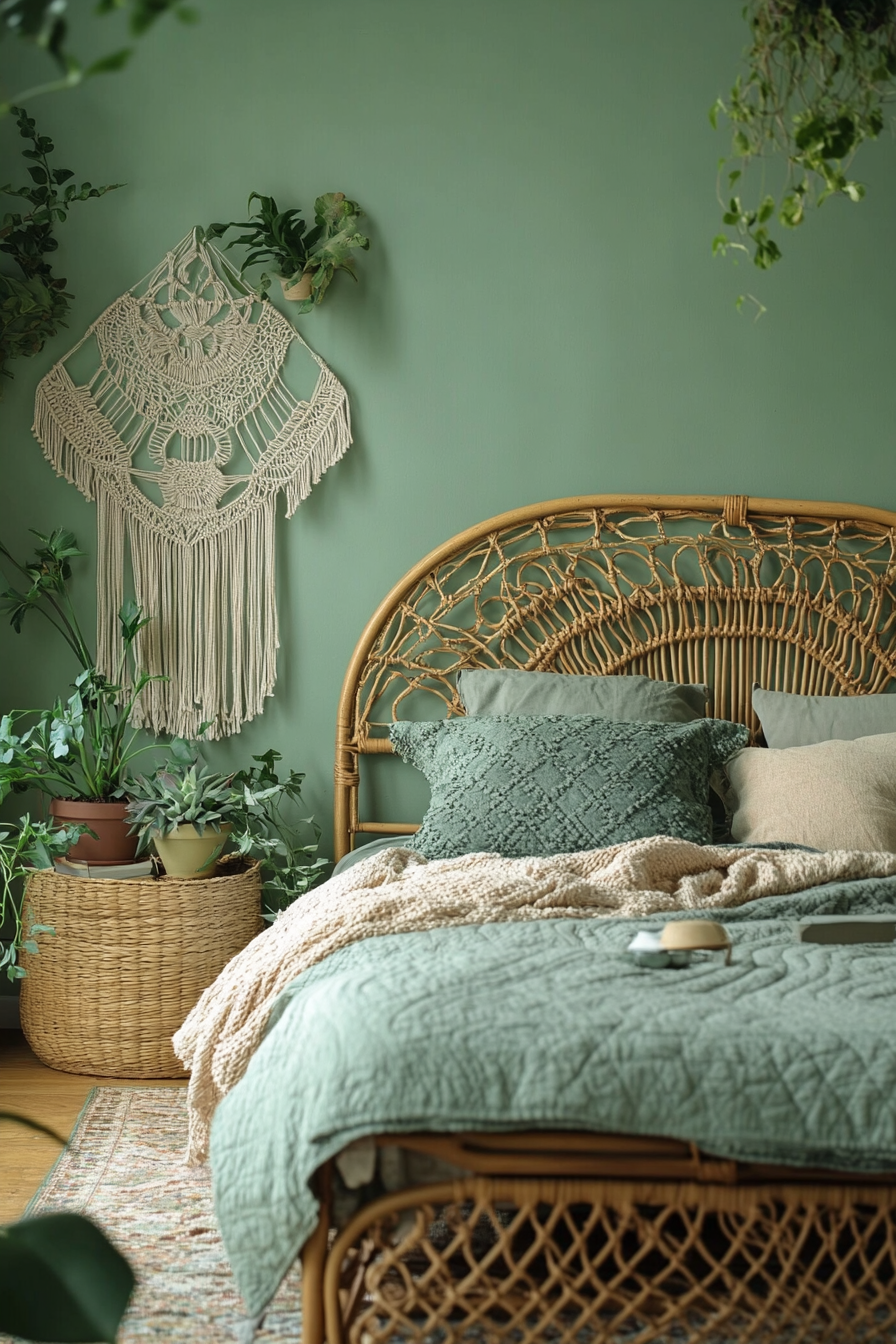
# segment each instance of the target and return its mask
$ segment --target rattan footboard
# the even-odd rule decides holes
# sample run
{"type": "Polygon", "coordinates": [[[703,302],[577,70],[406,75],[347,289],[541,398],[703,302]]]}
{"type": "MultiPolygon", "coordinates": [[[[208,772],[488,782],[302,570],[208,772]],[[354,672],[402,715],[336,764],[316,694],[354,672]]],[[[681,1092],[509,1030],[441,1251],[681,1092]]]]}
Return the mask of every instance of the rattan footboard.
{"type": "Polygon", "coordinates": [[[614,1136],[543,1134],[539,1135],[417,1136],[402,1142],[477,1169],[467,1178],[388,1194],[365,1206],[339,1234],[331,1232],[326,1192],[330,1173],[320,1172],[323,1220],[304,1252],[304,1344],[382,1344],[394,1340],[459,1344],[463,1341],[512,1341],[516,1344],[651,1344],[890,1344],[896,1337],[896,1181],[709,1160],[685,1144],[614,1136]],[[570,1177],[572,1168],[594,1173],[570,1177]]]}

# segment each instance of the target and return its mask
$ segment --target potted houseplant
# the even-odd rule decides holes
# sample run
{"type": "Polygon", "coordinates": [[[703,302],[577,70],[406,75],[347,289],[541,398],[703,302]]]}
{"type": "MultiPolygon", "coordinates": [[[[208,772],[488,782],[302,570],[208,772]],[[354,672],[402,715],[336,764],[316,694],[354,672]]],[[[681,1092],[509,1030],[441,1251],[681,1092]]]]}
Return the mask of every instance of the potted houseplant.
{"type": "MultiPolygon", "coordinates": [[[[240,268],[240,276],[257,264],[271,264],[280,278],[285,298],[299,302],[298,312],[306,312],[321,301],[337,270],[343,270],[356,279],[353,252],[369,249],[369,239],[358,231],[362,210],[341,192],[325,194],[315,200],[315,223],[309,229],[299,209],[280,211],[274,198],[251,192],[247,207],[250,211],[254,200],[259,203],[257,212],[246,221],[233,223],[213,223],[204,231],[207,239],[221,238],[229,229],[238,228],[246,231],[226,245],[226,249],[236,245],[248,246],[250,250],[240,268]]],[[[273,277],[263,271],[256,289],[262,297],[266,295],[273,277]]]]}
{"type": "Polygon", "coordinates": [[[275,769],[280,756],[274,750],[253,758],[254,766],[231,775],[213,773],[201,762],[194,744],[176,738],[170,745],[171,758],[154,776],[135,779],[127,812],[142,851],[152,841],[170,876],[209,877],[229,839],[236,852],[261,863],[263,912],[268,920],[321,879],[328,862],[316,855],[321,830],[311,818],[300,816],[302,774],[291,770],[283,781],[275,769]],[[310,833],[310,839],[302,840],[300,832],[310,833]]]}
{"type": "Polygon", "coordinates": [[[135,702],[155,677],[137,667],[133,643],[149,619],[134,601],[124,603],[119,613],[122,653],[114,682],[99,673],[82,633],[68,593],[71,558],[80,554],[73,534],[59,530],[47,536],[36,534],[42,543],[31,565],[19,565],[1,544],[0,552],[31,580],[27,592],[9,588],[1,599],[18,633],[29,610],[38,610],[59,630],[83,667],[67,700],[58,699],[51,709],[14,711],[0,718],[0,803],[13,792],[33,788],[50,797],[50,813],[59,822],[82,827],[80,837],[68,857],[96,864],[127,863],[134,858],[136,843],[127,830],[125,803],[133,760],[154,747],[140,743],[139,734],[128,725],[135,702]]]}
{"type": "Polygon", "coordinates": [[[232,777],[213,772],[199,762],[194,749],[182,739],[175,739],[170,746],[172,759],[152,776],[141,776],[133,781],[131,799],[127,806],[127,815],[139,849],[145,849],[152,842],[169,876],[184,878],[205,878],[213,876],[231,830],[232,777]]]}

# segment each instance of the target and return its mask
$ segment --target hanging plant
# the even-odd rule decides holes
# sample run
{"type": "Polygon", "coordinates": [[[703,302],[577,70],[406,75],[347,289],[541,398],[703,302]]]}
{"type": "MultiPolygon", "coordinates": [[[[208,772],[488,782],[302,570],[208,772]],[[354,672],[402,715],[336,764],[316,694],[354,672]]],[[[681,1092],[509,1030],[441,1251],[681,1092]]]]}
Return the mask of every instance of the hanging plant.
{"type": "Polygon", "coordinates": [[[262,297],[266,295],[273,278],[280,277],[286,299],[299,301],[298,313],[303,313],[320,303],[337,270],[347,271],[355,280],[354,251],[369,249],[369,239],[358,231],[358,224],[363,213],[357,203],[348,199],[340,192],[325,194],[314,201],[315,221],[313,227],[307,226],[300,209],[280,211],[274,198],[252,192],[248,201],[248,210],[256,200],[259,208],[247,221],[232,223],[213,223],[203,232],[207,239],[221,238],[229,229],[238,228],[247,231],[226,245],[225,251],[237,244],[251,249],[240,268],[240,277],[252,266],[270,263],[275,269],[274,275],[262,272],[255,291],[262,297]]]}
{"type": "Polygon", "coordinates": [[[713,253],[745,252],[759,269],[767,269],[781,258],[781,249],[769,230],[774,218],[786,229],[802,225],[809,209],[838,194],[856,203],[866,194],[863,185],[850,176],[850,164],[863,141],[876,138],[884,126],[884,103],[893,96],[896,77],[896,3],[892,0],[751,0],[744,10],[753,38],[745,53],[747,72],[738,75],[727,102],[719,98],[709,113],[714,128],[722,115],[732,124],[732,154],[719,163],[719,197],[727,232],[715,236],[713,253]],[[756,160],[763,166],[758,189],[750,198],[744,190],[746,172],[756,160]],[[776,191],[766,181],[766,169],[776,157],[784,162],[776,191]]]}
{"type": "Polygon", "coordinates": [[[37,132],[35,121],[21,107],[13,110],[21,135],[32,147],[22,151],[32,183],[18,188],[8,184],[0,188],[1,193],[29,201],[31,210],[4,214],[0,223],[0,251],[14,261],[22,277],[0,272],[0,375],[12,377],[6,366],[11,359],[39,353],[46,342],[65,322],[73,295],[66,290],[67,280],[54,274],[47,257],[58,248],[53,226],[66,220],[71,204],[100,196],[122,184],[95,187],[87,181],[79,187],[68,181],[75,175],[69,169],[51,167],[49,156],[55,151],[52,139],[37,132]]]}

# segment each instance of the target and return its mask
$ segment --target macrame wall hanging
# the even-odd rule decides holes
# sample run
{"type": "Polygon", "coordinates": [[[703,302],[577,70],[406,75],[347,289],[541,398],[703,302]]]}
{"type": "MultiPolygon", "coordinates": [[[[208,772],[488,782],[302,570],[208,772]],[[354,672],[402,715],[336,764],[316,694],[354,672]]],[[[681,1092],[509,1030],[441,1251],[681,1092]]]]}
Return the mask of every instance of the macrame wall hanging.
{"type": "Polygon", "coordinates": [[[111,679],[117,672],[121,650],[117,614],[125,595],[127,555],[136,599],[153,619],[140,635],[139,665],[169,678],[147,687],[133,719],[138,726],[195,738],[203,721],[211,721],[208,737],[228,736],[261,711],[275,684],[278,631],[274,579],[275,500],[282,490],[289,517],[323,473],[344,454],[351,441],[348,395],[335,376],[270,302],[261,302],[242,286],[226,259],[195,230],[145,279],[111,305],[37,387],[34,432],[52,466],[98,506],[98,668],[111,679]],[[308,399],[301,399],[285,382],[287,357],[291,383],[297,355],[317,365],[316,386],[308,399]]]}

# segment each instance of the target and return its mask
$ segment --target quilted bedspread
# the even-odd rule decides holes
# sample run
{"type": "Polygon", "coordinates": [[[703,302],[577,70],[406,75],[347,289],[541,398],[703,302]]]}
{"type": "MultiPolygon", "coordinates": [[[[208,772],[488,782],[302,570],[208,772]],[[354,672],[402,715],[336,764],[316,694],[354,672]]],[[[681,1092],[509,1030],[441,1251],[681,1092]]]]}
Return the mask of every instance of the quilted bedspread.
{"type": "Polygon", "coordinates": [[[896,877],[829,884],[797,895],[762,898],[721,915],[734,943],[733,962],[661,971],[635,967],[624,952],[636,928],[660,927],[665,919],[560,920],[453,927],[369,939],[344,948],[301,974],[276,1002],[270,1029],[242,1080],[220,1103],[211,1133],[216,1215],[249,1314],[260,1313],[316,1223],[317,1205],[307,1185],[314,1170],[348,1143],[369,1133],[549,1127],[667,1136],[690,1140],[721,1156],[862,1171],[896,1170],[896,945],[824,946],[796,943],[790,921],[819,913],[875,913],[896,910],[896,877]]]}

